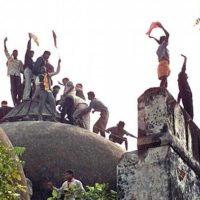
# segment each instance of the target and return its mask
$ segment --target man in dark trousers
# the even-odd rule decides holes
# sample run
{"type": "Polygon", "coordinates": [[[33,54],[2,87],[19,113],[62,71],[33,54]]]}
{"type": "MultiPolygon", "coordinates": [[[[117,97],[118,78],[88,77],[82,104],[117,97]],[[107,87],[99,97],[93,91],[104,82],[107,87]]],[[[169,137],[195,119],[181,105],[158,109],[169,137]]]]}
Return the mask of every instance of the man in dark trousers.
{"type": "Polygon", "coordinates": [[[34,63],[32,57],[33,59],[34,51],[31,50],[31,36],[29,32],[29,38],[27,46],[27,50],[25,55],[24,68],[24,74],[25,82],[23,94],[23,100],[30,100],[31,89],[32,77],[33,77],[32,70],[34,63]]]}
{"type": "Polygon", "coordinates": [[[137,137],[129,133],[124,129],[125,123],[123,121],[119,121],[117,125],[117,126],[112,127],[107,129],[106,131],[107,133],[111,133],[109,137],[109,140],[113,141],[115,143],[123,144],[121,143],[125,142],[125,147],[127,151],[128,149],[128,142],[126,137],[123,136],[125,135],[130,136],[136,138],[137,138],[137,137]]]}
{"type": "Polygon", "coordinates": [[[7,36],[4,40],[4,51],[6,56],[8,60],[7,61],[7,75],[10,76],[11,93],[14,106],[18,105],[22,99],[22,95],[23,91],[21,80],[21,74],[23,71],[23,64],[21,60],[18,60],[18,50],[13,50],[12,54],[9,53],[6,44],[7,40],[7,36]]]}
{"type": "Polygon", "coordinates": [[[186,73],[186,65],[187,57],[181,54],[184,58],[184,60],[183,64],[182,69],[178,76],[178,82],[179,92],[177,100],[177,101],[179,104],[181,99],[182,101],[182,103],[184,108],[193,120],[193,105],[192,92],[190,87],[188,81],[187,82],[188,77],[186,73]]]}

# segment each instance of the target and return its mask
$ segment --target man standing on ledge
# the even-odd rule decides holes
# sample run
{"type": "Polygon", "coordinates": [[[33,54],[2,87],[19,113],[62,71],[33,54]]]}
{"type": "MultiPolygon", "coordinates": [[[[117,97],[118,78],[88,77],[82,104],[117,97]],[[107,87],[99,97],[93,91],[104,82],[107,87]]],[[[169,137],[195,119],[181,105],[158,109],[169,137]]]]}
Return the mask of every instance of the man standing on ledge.
{"type": "Polygon", "coordinates": [[[187,80],[188,78],[186,71],[186,67],[187,57],[182,54],[180,55],[183,56],[184,60],[183,64],[182,69],[178,76],[178,82],[179,92],[177,100],[177,101],[179,104],[181,99],[184,108],[193,120],[193,102],[192,93],[191,89],[187,80]]]}
{"type": "Polygon", "coordinates": [[[161,28],[164,31],[165,35],[166,36],[161,36],[159,40],[154,37],[149,35],[149,37],[154,39],[159,45],[159,46],[156,52],[158,57],[159,63],[157,71],[158,75],[158,79],[161,80],[160,85],[160,87],[165,88],[167,88],[167,78],[170,74],[169,63],[169,52],[167,48],[168,44],[169,34],[167,31],[160,22],[157,22],[157,27],[161,28]]]}

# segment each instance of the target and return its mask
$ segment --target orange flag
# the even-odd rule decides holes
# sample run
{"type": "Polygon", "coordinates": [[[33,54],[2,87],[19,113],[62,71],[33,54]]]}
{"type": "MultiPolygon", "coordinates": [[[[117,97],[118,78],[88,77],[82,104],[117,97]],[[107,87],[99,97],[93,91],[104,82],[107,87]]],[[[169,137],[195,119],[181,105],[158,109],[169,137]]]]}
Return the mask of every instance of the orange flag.
{"type": "Polygon", "coordinates": [[[148,36],[152,33],[151,32],[153,29],[158,27],[160,23],[161,22],[152,22],[149,29],[146,33],[148,36]]]}
{"type": "Polygon", "coordinates": [[[54,42],[54,45],[57,49],[57,37],[54,31],[55,30],[52,30],[54,42]]]}

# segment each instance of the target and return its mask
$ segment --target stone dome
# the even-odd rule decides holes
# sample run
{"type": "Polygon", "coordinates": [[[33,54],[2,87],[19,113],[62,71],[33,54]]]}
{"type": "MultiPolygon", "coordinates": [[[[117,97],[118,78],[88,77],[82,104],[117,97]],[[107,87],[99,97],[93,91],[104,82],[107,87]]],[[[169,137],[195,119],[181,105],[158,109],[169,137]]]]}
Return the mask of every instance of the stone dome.
{"type": "Polygon", "coordinates": [[[28,176],[32,181],[36,191],[40,190],[39,186],[43,180],[52,180],[55,185],[59,187],[63,183],[62,176],[64,171],[71,168],[75,173],[75,177],[83,182],[84,185],[91,185],[97,182],[100,183],[109,183],[113,189],[116,187],[116,167],[125,151],[122,148],[108,140],[96,134],[89,131],[72,125],[45,121],[21,121],[19,122],[7,122],[0,124],[0,126],[8,136],[14,147],[15,146],[21,146],[27,148],[22,158],[25,162],[25,169],[28,176]]]}

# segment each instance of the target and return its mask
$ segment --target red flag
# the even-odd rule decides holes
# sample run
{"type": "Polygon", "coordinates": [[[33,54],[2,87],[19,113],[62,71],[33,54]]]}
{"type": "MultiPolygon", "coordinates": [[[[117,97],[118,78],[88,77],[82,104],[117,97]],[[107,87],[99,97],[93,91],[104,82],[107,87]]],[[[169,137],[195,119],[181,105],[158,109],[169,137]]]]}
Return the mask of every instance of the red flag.
{"type": "Polygon", "coordinates": [[[160,22],[152,22],[152,24],[151,24],[149,29],[148,32],[145,33],[149,36],[152,30],[160,25],[160,22]]]}
{"type": "Polygon", "coordinates": [[[56,41],[57,37],[55,33],[54,30],[52,30],[54,42],[54,45],[57,49],[57,39],[56,41]]]}

